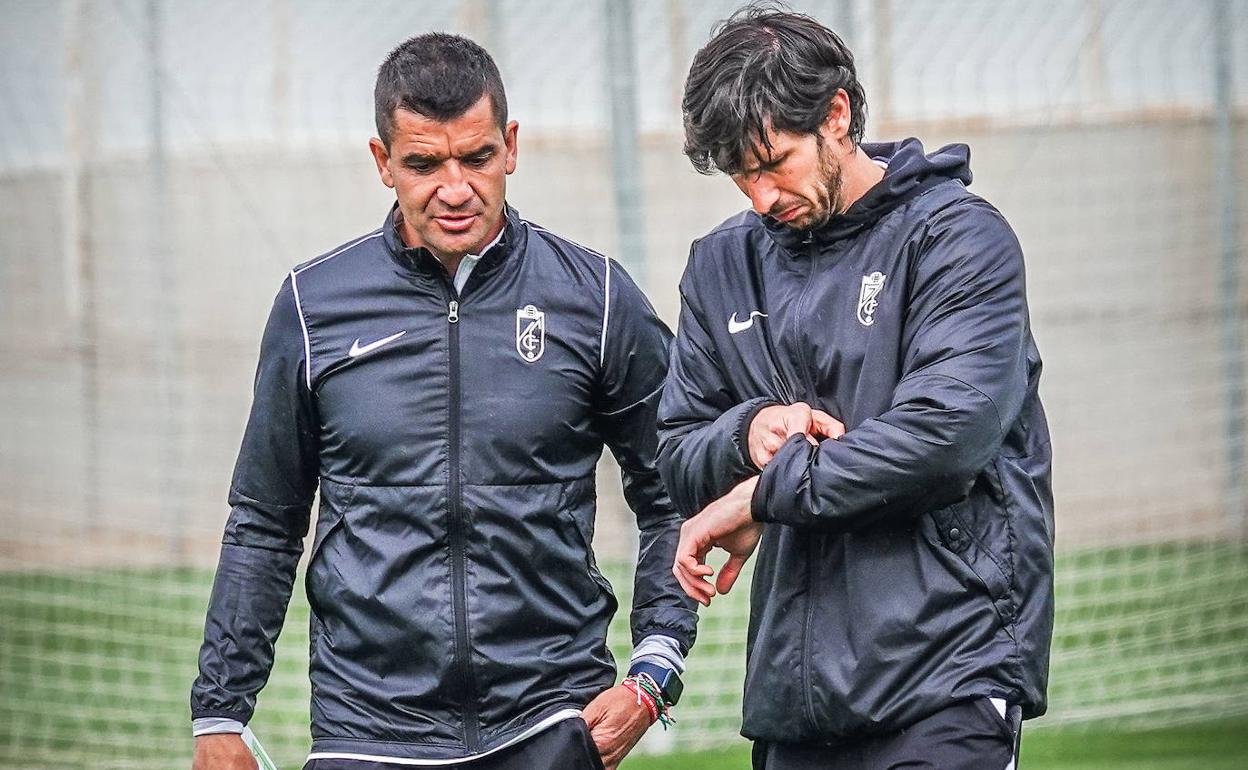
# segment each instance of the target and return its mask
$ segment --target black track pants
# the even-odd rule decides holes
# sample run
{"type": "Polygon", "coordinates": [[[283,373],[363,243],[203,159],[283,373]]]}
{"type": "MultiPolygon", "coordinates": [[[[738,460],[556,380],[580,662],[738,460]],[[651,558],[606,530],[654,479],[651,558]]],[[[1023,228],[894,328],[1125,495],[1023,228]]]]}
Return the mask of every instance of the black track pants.
{"type": "MultiPolygon", "coordinates": [[[[603,770],[603,765],[584,721],[579,718],[569,718],[516,745],[482,758],[452,765],[436,766],[446,770],[603,770]]],[[[421,765],[404,765],[355,759],[316,759],[307,761],[303,770],[421,770],[421,765]]]]}
{"type": "Polygon", "coordinates": [[[959,703],[934,714],[895,734],[848,740],[831,745],[756,742],[753,751],[753,770],[1006,770],[1016,759],[1022,712],[1016,707],[1010,707],[1004,720],[989,699],[981,698],[959,703]]]}

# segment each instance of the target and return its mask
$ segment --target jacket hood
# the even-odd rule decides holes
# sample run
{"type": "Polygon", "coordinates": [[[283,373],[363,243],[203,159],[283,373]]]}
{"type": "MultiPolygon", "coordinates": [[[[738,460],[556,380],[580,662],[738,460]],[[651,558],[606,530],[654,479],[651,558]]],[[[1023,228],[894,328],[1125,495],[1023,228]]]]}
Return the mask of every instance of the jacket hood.
{"type": "Polygon", "coordinates": [[[888,163],[883,179],[871,188],[845,212],[820,227],[810,231],[795,230],[767,217],[762,219],[774,240],[790,250],[800,250],[801,246],[812,242],[829,242],[844,238],[870,227],[894,209],[939,184],[953,179],[969,186],[972,178],[969,162],[970,149],[966,144],[950,144],[926,155],[922,143],[915,137],[896,142],[882,143],[862,143],[861,147],[870,158],[888,163]]]}

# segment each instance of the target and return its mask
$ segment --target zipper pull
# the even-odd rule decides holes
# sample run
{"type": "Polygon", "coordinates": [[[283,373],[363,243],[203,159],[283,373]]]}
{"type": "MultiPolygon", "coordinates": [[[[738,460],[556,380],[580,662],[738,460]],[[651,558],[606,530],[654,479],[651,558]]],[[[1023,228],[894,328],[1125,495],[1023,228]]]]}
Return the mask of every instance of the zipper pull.
{"type": "Polygon", "coordinates": [[[448,308],[448,321],[453,324],[458,322],[459,317],[459,302],[455,300],[450,300],[448,308]]]}

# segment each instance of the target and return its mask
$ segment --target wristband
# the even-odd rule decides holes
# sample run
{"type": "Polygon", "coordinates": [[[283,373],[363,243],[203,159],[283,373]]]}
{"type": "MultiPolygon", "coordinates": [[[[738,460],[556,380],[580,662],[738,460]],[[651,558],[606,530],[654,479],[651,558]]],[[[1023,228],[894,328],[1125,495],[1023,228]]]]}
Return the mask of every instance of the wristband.
{"type": "Polygon", "coordinates": [[[646,662],[636,662],[630,668],[628,674],[631,678],[645,674],[652,680],[658,689],[662,702],[669,706],[677,705],[683,691],[683,683],[676,671],[666,667],[646,662]]]}

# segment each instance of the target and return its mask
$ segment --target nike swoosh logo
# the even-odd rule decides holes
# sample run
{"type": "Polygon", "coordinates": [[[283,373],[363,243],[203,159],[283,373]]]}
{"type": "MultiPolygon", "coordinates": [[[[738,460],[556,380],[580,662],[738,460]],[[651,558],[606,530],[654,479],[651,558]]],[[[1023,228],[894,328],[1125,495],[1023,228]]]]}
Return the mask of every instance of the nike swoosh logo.
{"type": "Polygon", "coordinates": [[[756,316],[766,318],[767,314],[757,310],[751,312],[747,320],[741,321],[737,321],[735,311],[728,321],[728,330],[730,334],[736,334],[746,330],[752,327],[756,316]]]}
{"type": "Polygon", "coordinates": [[[360,340],[357,338],[349,350],[348,355],[353,358],[365,354],[396,340],[406,334],[405,330],[364,345],[360,345],[360,340]]]}

